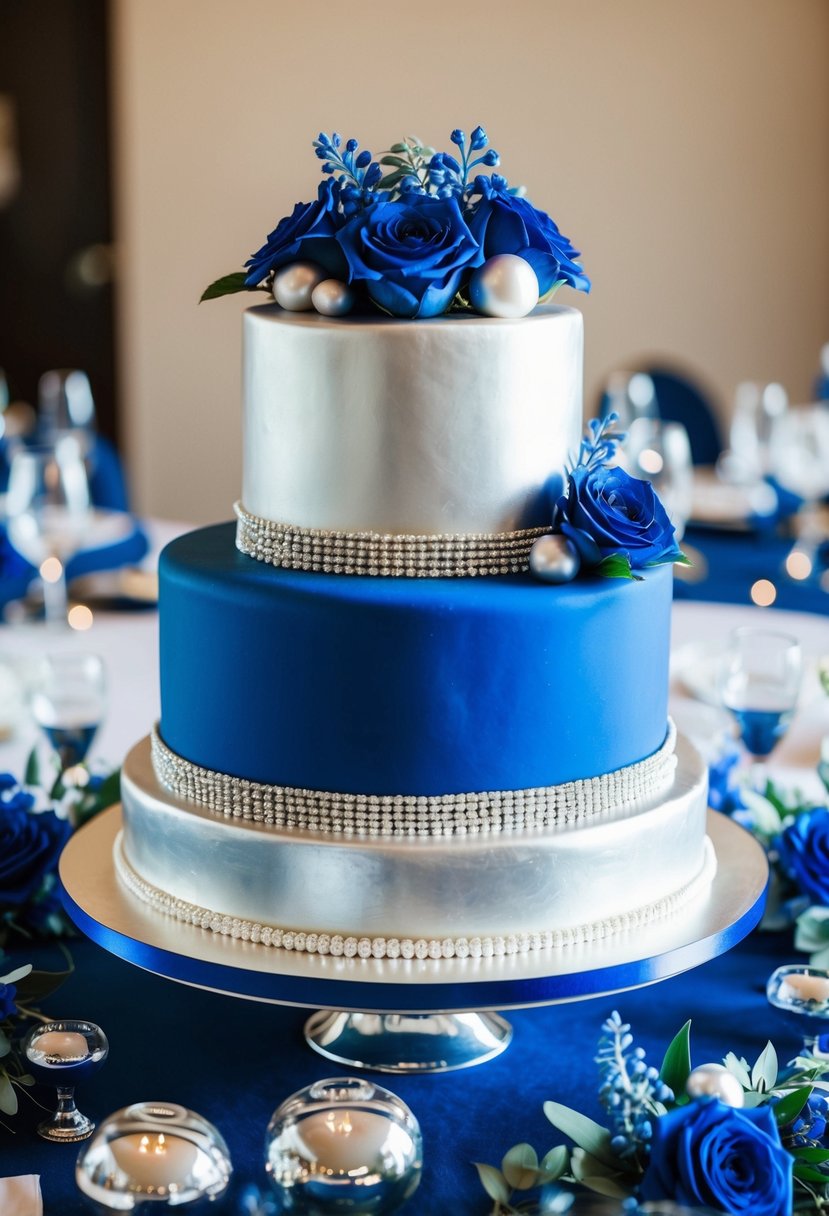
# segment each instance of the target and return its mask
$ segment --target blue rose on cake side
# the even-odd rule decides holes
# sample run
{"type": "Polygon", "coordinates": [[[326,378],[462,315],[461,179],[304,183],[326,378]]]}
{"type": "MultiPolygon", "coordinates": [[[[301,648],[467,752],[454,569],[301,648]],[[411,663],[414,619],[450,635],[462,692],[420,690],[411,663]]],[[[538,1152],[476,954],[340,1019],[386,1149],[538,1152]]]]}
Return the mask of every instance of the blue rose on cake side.
{"type": "Polygon", "coordinates": [[[390,314],[401,317],[431,317],[445,312],[456,294],[464,272],[480,264],[483,259],[482,249],[472,234],[455,199],[413,195],[399,200],[381,201],[353,216],[336,235],[348,264],[349,282],[363,282],[372,301],[390,314]]]}

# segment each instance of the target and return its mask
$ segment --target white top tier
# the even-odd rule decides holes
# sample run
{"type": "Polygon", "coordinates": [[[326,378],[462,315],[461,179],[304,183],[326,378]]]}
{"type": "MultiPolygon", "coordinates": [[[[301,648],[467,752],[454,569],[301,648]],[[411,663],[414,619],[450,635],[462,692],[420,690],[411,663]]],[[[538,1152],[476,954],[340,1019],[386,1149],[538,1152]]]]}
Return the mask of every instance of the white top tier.
{"type": "Polygon", "coordinates": [[[297,527],[404,534],[500,533],[550,523],[546,486],[577,448],[581,432],[583,325],[580,311],[548,305],[517,321],[453,315],[429,320],[330,318],[314,313],[291,313],[271,305],[249,309],[244,315],[244,450],[243,507],[253,515],[297,527]]]}

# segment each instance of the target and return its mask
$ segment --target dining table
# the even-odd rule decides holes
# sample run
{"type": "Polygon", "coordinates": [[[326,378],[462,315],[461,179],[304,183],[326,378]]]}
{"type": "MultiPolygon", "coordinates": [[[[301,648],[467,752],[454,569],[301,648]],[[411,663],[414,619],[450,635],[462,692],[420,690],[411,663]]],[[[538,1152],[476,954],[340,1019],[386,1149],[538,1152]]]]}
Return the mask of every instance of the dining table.
{"type": "MultiPolygon", "coordinates": [[[[753,1062],[772,1038],[782,1061],[796,1054],[800,1040],[767,1003],[765,986],[770,973],[782,963],[806,960],[794,950],[792,933],[755,930],[733,950],[651,987],[509,1012],[514,1041],[498,1059],[457,1072],[373,1076],[410,1105],[423,1134],[423,1181],[401,1210],[410,1216],[476,1216],[493,1210],[473,1163],[497,1164],[514,1143],[529,1142],[542,1154],[562,1140],[542,1111],[546,1099],[565,1103],[601,1120],[595,1053],[602,1022],[617,1008],[656,1067],[671,1039],[690,1018],[693,1063],[720,1062],[729,1050],[753,1062]]],[[[89,1019],[104,1028],[111,1048],[105,1066],[78,1091],[81,1109],[99,1119],[137,1100],[173,1102],[199,1112],[221,1130],[235,1167],[227,1197],[211,1209],[238,1216],[257,1210],[242,1201],[252,1184],[267,1191],[263,1149],[269,1117],[285,1097],[313,1082],[350,1071],[312,1052],[302,1036],[308,1010],[241,999],[166,979],[122,960],[79,934],[63,940],[8,940],[8,966],[31,962],[44,970],[62,970],[68,949],[74,970],[40,1006],[51,1017],[89,1019]]],[[[729,719],[717,701],[716,662],[735,626],[763,625],[790,633],[802,644],[805,666],[802,696],[792,726],[773,755],[772,775],[818,802],[827,797],[816,773],[822,741],[829,736],[829,702],[817,679],[818,661],[829,652],[829,592],[818,580],[797,582],[784,573],[787,539],[748,531],[689,530],[686,538],[696,563],[690,577],[677,577],[673,611],[670,711],[678,726],[711,760],[729,732],[729,719]],[[775,591],[771,605],[760,607],[751,593],[761,579],[775,591]]],[[[89,650],[103,657],[108,675],[109,709],[94,743],[92,760],[115,767],[158,717],[158,614],[152,606],[133,611],[92,608],[91,628],[57,633],[37,624],[0,627],[0,661],[12,661],[23,670],[49,650],[89,650]]],[[[46,1216],[79,1216],[88,1210],[74,1182],[78,1145],[47,1143],[34,1130],[43,1112],[24,1099],[9,1132],[0,1127],[0,1175],[39,1174],[46,1216]]],[[[12,738],[0,743],[0,771],[20,772],[38,731],[24,716],[12,738]]],[[[184,527],[150,521],[146,526],[153,552],[184,527]]],[[[629,881],[647,889],[647,860],[629,881]]],[[[50,1093],[38,1088],[33,1095],[48,1105],[50,1093]]]]}

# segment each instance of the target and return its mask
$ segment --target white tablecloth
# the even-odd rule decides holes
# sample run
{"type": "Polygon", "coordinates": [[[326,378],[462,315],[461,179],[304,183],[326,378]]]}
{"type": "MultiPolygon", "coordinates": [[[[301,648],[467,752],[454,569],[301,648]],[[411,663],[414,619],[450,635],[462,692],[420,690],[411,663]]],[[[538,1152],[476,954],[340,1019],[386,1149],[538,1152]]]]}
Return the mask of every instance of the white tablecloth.
{"type": "MultiPolygon", "coordinates": [[[[159,714],[158,647],[158,615],[152,611],[119,613],[97,612],[90,630],[76,633],[68,629],[55,633],[42,625],[0,626],[0,657],[10,658],[22,668],[44,653],[71,650],[92,650],[104,659],[108,673],[109,713],[93,745],[92,757],[117,767],[130,747],[147,733],[159,714]]],[[[829,651],[829,627],[826,618],[813,615],[731,605],[682,602],[673,605],[673,652],[677,668],[695,672],[698,651],[701,663],[711,649],[723,645],[730,631],[740,625],[753,624],[788,632],[801,639],[807,670],[800,707],[790,732],[774,754],[774,772],[795,769],[788,777],[820,790],[814,772],[819,756],[821,738],[829,733],[829,699],[820,693],[815,674],[816,659],[829,651]]],[[[671,711],[679,727],[707,752],[730,723],[726,712],[689,695],[677,671],[671,690],[671,711]]],[[[0,770],[21,773],[27,753],[38,736],[36,726],[24,719],[12,739],[0,743],[0,770]]],[[[155,554],[167,540],[187,529],[182,525],[156,523],[150,529],[155,554]]]]}

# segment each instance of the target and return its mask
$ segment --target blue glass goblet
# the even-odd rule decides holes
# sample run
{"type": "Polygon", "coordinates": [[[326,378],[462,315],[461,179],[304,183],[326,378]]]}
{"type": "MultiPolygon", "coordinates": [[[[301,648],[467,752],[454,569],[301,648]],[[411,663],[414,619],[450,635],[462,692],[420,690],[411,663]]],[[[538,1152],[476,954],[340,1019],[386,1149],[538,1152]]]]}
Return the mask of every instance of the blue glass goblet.
{"type": "Polygon", "coordinates": [[[752,759],[754,784],[761,787],[764,783],[763,763],[787,731],[793,717],[799,692],[802,670],[801,648],[796,639],[786,634],[752,627],[742,627],[731,633],[721,675],[721,701],[734,717],[743,744],[752,759]]]}
{"type": "Polygon", "coordinates": [[[95,1129],[95,1123],[77,1109],[74,1099],[74,1091],[77,1084],[85,1080],[102,1066],[108,1054],[108,1042],[102,1030],[92,1022],[64,1020],[40,1024],[31,1031],[24,1045],[24,1053],[30,1072],[37,1082],[55,1087],[57,1091],[57,1106],[55,1112],[37,1127],[38,1134],[45,1139],[57,1142],[76,1142],[88,1138],[95,1129]]]}

